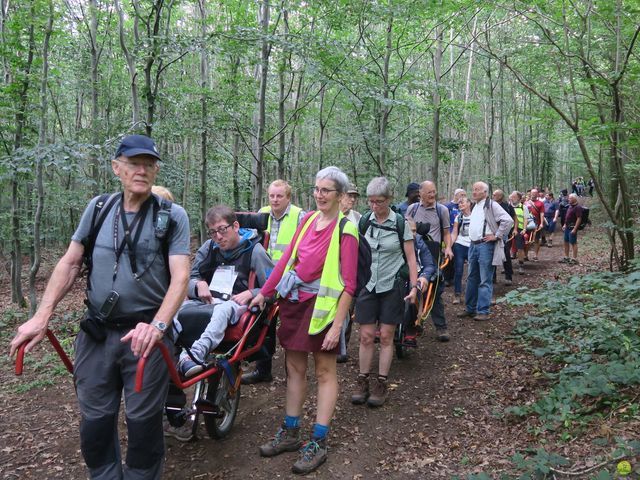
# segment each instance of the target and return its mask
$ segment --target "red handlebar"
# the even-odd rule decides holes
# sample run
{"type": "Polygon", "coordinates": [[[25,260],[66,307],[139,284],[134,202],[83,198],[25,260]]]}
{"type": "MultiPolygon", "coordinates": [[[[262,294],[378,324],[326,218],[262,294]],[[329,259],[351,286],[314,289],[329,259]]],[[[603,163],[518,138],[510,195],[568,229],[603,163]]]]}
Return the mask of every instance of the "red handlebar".
{"type": "MultiPolygon", "coordinates": [[[[46,331],[46,335],[48,339],[61,359],[69,373],[73,373],[73,364],[55,336],[51,330],[47,329],[46,331]]],[[[18,349],[15,367],[15,375],[22,375],[24,364],[24,356],[26,347],[29,342],[29,339],[20,345],[18,349]]]]}

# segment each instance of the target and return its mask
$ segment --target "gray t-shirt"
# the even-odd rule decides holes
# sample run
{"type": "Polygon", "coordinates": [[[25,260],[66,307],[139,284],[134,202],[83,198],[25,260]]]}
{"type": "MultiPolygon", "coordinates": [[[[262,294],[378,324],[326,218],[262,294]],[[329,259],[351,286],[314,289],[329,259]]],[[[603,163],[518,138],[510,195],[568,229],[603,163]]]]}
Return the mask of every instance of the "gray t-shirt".
{"type": "Polygon", "coordinates": [[[430,224],[430,229],[429,234],[435,242],[440,242],[443,240],[442,233],[446,230],[448,233],[450,225],[450,219],[448,207],[438,203],[431,207],[424,207],[421,202],[412,204],[408,208],[405,217],[414,221],[417,223],[426,223],[430,224]],[[436,206],[438,210],[436,213],[436,206]]]}
{"type": "MultiPolygon", "coordinates": [[[[113,317],[126,316],[159,308],[163,300],[169,285],[169,269],[165,262],[162,252],[161,240],[156,238],[153,223],[154,207],[150,206],[144,220],[140,220],[138,227],[143,229],[135,247],[138,281],[133,276],[127,245],[119,258],[116,278],[113,280],[116,255],[114,244],[119,247],[124,237],[124,230],[120,214],[122,200],[118,197],[107,215],[97,236],[93,254],[93,265],[90,279],[91,289],[87,295],[92,306],[97,309],[103,304],[109,293],[114,290],[121,296],[112,314],[113,317]],[[116,216],[118,237],[114,240],[114,231],[116,216]]],[[[168,255],[189,255],[190,230],[188,216],[182,207],[173,203],[171,209],[171,217],[173,225],[168,238],[168,255]]],[[[84,212],[77,229],[72,237],[72,241],[81,243],[89,234],[95,205],[99,197],[94,197],[84,212]]],[[[126,213],[127,223],[131,225],[136,213],[126,213]]],[[[136,229],[131,233],[132,241],[135,237],[136,229]]],[[[155,196],[153,201],[158,202],[155,196]]]]}

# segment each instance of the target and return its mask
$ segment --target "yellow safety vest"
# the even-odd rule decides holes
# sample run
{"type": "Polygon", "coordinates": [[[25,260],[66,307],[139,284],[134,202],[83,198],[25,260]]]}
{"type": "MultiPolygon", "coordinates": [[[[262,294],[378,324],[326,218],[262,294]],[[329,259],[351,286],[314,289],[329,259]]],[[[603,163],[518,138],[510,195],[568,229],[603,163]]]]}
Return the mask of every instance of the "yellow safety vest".
{"type": "Polygon", "coordinates": [[[521,202],[519,205],[514,207],[515,213],[516,211],[516,216],[518,223],[518,230],[520,231],[524,230],[525,226],[524,209],[523,205],[521,202]]]}
{"type": "MultiPolygon", "coordinates": [[[[321,275],[319,291],[316,298],[308,332],[312,336],[324,331],[333,321],[337,311],[338,301],[344,289],[344,282],[340,273],[340,245],[339,230],[340,220],[345,216],[339,211],[338,219],[334,228],[321,275]]],[[[284,274],[291,270],[297,259],[298,246],[306,231],[320,212],[314,212],[309,218],[302,228],[294,246],[291,256],[284,270],[284,274]]],[[[344,226],[343,233],[351,235],[358,239],[357,227],[351,222],[347,221],[344,226]]]]}
{"type": "MultiPolygon", "coordinates": [[[[277,262],[282,256],[285,250],[291,242],[298,226],[298,220],[302,209],[294,205],[290,205],[289,211],[280,222],[280,226],[274,247],[273,248],[269,247],[268,252],[274,262],[277,262]]],[[[269,213],[268,228],[269,232],[271,229],[271,206],[265,206],[258,211],[261,213],[269,213]]]]}

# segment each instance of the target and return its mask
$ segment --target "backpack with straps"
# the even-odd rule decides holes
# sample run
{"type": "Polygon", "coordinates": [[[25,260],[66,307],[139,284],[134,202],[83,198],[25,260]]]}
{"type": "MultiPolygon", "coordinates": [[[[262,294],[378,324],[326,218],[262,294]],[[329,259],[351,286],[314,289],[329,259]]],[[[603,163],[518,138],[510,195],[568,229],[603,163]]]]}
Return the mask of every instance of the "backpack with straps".
{"type": "MultiPolygon", "coordinates": [[[[109,212],[115,204],[121,193],[112,193],[100,195],[94,207],[91,222],[91,226],[88,235],[81,241],[84,247],[83,258],[84,267],[87,274],[87,290],[91,290],[90,283],[90,277],[93,265],[93,253],[98,234],[109,212]]],[[[172,202],[156,195],[152,194],[154,198],[153,205],[153,219],[154,231],[157,226],[158,212],[165,211],[168,215],[168,224],[164,233],[160,240],[161,246],[161,250],[166,266],[168,267],[169,238],[175,222],[170,216],[172,204],[172,202]]],[[[169,279],[170,273],[168,269],[169,279]]]]}
{"type": "MultiPolygon", "coordinates": [[[[357,279],[354,297],[357,297],[370,281],[372,273],[371,269],[372,259],[371,249],[369,244],[364,235],[359,232],[358,245],[357,279]]],[[[340,220],[339,229],[339,238],[341,243],[344,227],[349,220],[345,216],[340,220]]]]}

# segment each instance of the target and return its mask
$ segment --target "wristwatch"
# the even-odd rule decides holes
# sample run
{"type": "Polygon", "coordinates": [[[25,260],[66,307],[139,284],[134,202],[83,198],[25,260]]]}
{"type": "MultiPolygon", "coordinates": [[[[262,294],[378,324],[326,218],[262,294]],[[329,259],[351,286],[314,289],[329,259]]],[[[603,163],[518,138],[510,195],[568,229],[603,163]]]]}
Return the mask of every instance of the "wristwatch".
{"type": "Polygon", "coordinates": [[[157,329],[162,333],[164,334],[169,326],[166,323],[156,319],[155,319],[149,324],[151,325],[157,329]]]}

